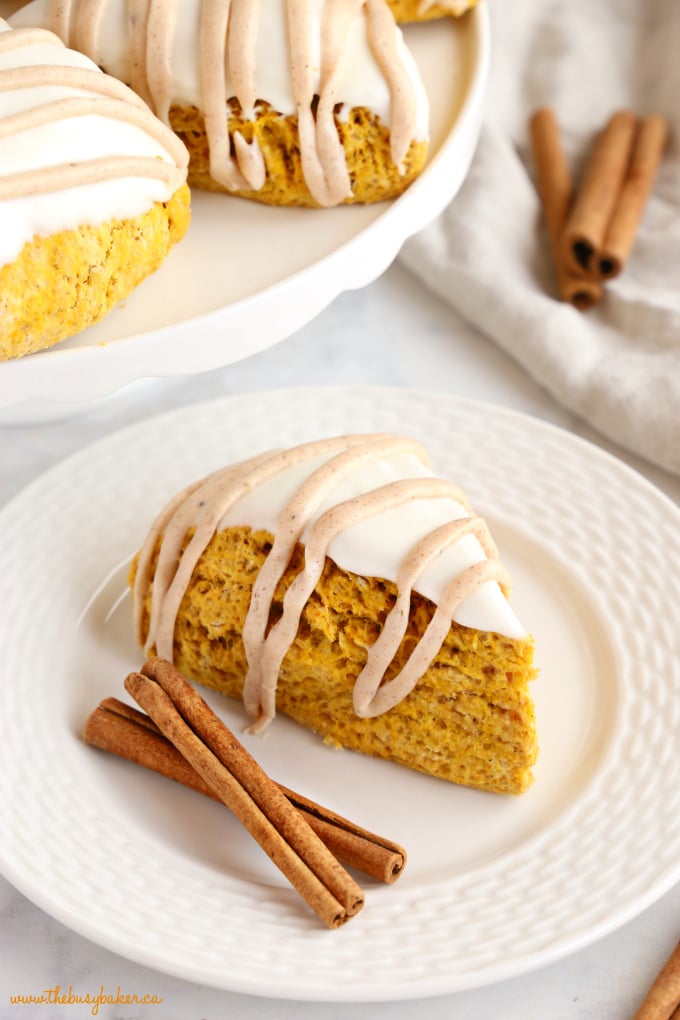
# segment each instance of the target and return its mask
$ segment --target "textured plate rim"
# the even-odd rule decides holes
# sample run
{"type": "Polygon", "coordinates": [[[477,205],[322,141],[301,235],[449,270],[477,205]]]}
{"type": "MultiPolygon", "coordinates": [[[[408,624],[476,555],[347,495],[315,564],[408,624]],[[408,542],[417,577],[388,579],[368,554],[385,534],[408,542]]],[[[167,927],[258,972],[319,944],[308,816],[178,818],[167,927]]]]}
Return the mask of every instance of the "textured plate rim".
{"type": "MultiPolygon", "coordinates": [[[[321,987],[291,989],[290,982],[272,983],[264,989],[249,979],[240,982],[232,975],[226,984],[188,967],[185,972],[175,965],[168,972],[185,979],[204,982],[226,989],[264,996],[313,1001],[380,1001],[421,997],[472,988],[522,974],[560,958],[591,943],[631,919],[670,888],[680,876],[680,855],[676,855],[675,862],[656,873],[655,879],[636,895],[628,897],[598,923],[586,927],[573,937],[512,959],[497,961],[475,973],[433,977],[417,981],[409,988],[400,987],[397,995],[386,985],[357,989],[331,988],[326,995],[321,987]]],[[[622,462],[586,441],[554,426],[519,412],[476,401],[420,390],[401,390],[373,387],[304,387],[299,389],[265,391],[268,401],[317,399],[322,393],[325,401],[358,399],[370,402],[380,409],[383,402],[425,402],[427,407],[446,406],[474,415],[485,414],[495,421],[526,429],[540,441],[542,436],[551,437],[575,452],[577,457],[604,469],[635,489],[643,499],[655,501],[661,513],[669,514],[675,524],[680,520],[678,508],[649,482],[622,462]]],[[[141,431],[198,414],[212,414],[224,405],[247,405],[264,394],[257,393],[221,399],[172,411],[138,423],[98,440],[67,458],[31,484],[0,510],[0,518],[11,515],[18,502],[29,499],[63,471],[88,459],[109,444],[125,443],[141,431]]],[[[11,861],[3,860],[3,870],[7,878],[31,899],[66,925],[72,926],[68,913],[53,908],[48,891],[34,887],[11,861]]],[[[95,928],[80,923],[74,930],[124,956],[130,955],[125,946],[95,928]]],[[[140,950],[138,946],[130,958],[159,970],[166,970],[157,952],[140,950]]]]}

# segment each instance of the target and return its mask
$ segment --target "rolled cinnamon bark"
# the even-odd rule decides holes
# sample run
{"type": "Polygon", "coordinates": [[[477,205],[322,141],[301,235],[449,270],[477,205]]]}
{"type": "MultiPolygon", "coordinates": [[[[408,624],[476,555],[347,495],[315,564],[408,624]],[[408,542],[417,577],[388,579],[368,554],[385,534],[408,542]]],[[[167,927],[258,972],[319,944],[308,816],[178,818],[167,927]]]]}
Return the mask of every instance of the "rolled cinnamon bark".
{"type": "Polygon", "coordinates": [[[361,910],[364,903],[364,893],[283,794],[182,674],[167,661],[156,658],[146,661],[142,673],[132,673],[125,679],[125,687],[138,704],[144,709],[162,732],[230,809],[322,921],[331,929],[340,926],[361,910]]]}
{"type": "Polygon", "coordinates": [[[567,265],[562,248],[562,236],[572,200],[573,190],[570,173],[559,135],[559,129],[554,112],[549,108],[541,108],[534,113],[530,120],[530,134],[539,195],[541,199],[544,219],[549,239],[559,297],[584,312],[592,307],[602,298],[602,287],[600,283],[580,269],[567,265]]]}
{"type": "Polygon", "coordinates": [[[597,272],[597,255],[601,250],[628,171],[636,132],[637,120],[633,112],[625,110],[614,114],[597,139],[585,170],[582,184],[576,196],[564,229],[562,245],[566,265],[576,272],[597,272]]]}
{"type": "Polygon", "coordinates": [[[634,1016],[634,1020],[671,1020],[680,1006],[680,943],[678,943],[650,988],[642,1003],[634,1016]]]}
{"type": "MultiPolygon", "coordinates": [[[[103,700],[90,714],[83,729],[83,740],[92,746],[116,755],[161,775],[216,801],[221,799],[163,734],[146,714],[112,696],[103,700]]],[[[307,822],[338,860],[381,882],[394,883],[406,865],[406,851],[399,845],[365,829],[325,807],[277,783],[287,799],[304,815],[307,822]]]]}
{"type": "Polygon", "coordinates": [[[613,278],[621,272],[629,257],[646,203],[652,188],[668,137],[668,128],[666,120],[658,114],[653,114],[643,120],[637,134],[628,172],[604,240],[597,258],[596,269],[602,279],[613,278]]]}

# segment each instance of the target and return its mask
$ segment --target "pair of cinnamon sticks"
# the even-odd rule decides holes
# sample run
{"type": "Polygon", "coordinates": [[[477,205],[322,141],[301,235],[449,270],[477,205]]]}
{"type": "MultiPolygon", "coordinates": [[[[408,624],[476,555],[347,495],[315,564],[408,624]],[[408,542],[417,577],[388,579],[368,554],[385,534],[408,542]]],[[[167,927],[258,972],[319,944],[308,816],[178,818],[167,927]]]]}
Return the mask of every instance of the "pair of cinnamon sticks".
{"type": "Polygon", "coordinates": [[[626,110],[615,113],[597,138],[586,166],[580,188],[575,191],[561,142],[556,118],[553,109],[541,108],[532,115],[529,126],[538,188],[551,247],[560,299],[583,311],[590,309],[602,298],[604,284],[622,271],[628,261],[647,200],[652,189],[667,141],[667,123],[659,114],[653,114],[640,121],[633,112],[626,110]]]}
{"type": "Polygon", "coordinates": [[[147,661],[140,672],[128,675],[124,686],[144,712],[113,698],[106,698],[88,717],[82,735],[87,743],[148,768],[228,806],[317,915],[330,928],[338,927],[357,914],[364,904],[364,892],[340,862],[385,882],[393,882],[405,867],[406,855],[403,848],[358,826],[314,802],[274,782],[181,673],[165,660],[155,657],[147,661]]]}

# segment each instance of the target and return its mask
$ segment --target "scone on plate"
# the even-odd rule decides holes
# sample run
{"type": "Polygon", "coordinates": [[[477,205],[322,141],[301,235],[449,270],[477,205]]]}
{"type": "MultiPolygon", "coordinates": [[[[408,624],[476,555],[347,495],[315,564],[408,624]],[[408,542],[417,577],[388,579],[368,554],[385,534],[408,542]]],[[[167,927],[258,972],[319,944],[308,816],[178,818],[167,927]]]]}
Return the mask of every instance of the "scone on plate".
{"type": "Polygon", "coordinates": [[[0,360],[8,360],[45,349],[98,321],[162,263],[171,248],[185,234],[190,218],[186,151],[178,139],[158,120],[129,88],[107,75],[80,53],[67,49],[56,35],[41,29],[13,29],[0,18],[0,360]]]}
{"type": "Polygon", "coordinates": [[[507,599],[509,580],[484,520],[475,515],[455,485],[434,475],[420,444],[389,434],[339,436],[257,456],[216,472],[179,493],[155,519],[131,569],[136,639],[145,650],[171,660],[187,677],[243,701],[253,730],[268,727],[278,710],[320,734],[328,744],[387,759],[452,782],[503,793],[521,793],[530,786],[537,750],[534,711],[528,685],[535,675],[532,638],[521,625],[507,599]]]}
{"type": "Polygon", "coordinates": [[[123,0],[72,0],[71,4],[34,0],[12,17],[14,25],[42,24],[88,55],[107,72],[130,84],[179,135],[191,154],[189,185],[213,191],[225,191],[274,205],[319,206],[374,202],[401,194],[422,169],[427,155],[429,128],[428,100],[417,67],[385,0],[343,4],[328,0],[215,0],[170,0],[166,3],[135,5],[123,0]]]}

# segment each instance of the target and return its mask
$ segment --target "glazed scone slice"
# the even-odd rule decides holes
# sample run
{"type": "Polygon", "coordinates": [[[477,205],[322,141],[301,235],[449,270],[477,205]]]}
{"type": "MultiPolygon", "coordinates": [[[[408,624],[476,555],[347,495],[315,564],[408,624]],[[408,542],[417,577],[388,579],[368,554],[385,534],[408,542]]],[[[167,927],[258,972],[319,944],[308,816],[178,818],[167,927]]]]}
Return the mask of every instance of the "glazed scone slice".
{"type": "Polygon", "coordinates": [[[129,83],[180,136],[191,153],[189,184],[202,189],[228,192],[274,205],[322,206],[380,201],[400,195],[423,168],[428,152],[429,112],[427,96],[415,62],[385,0],[169,0],[149,6],[129,4],[124,0],[74,0],[67,5],[49,0],[34,0],[14,16],[13,24],[41,24],[59,33],[67,43],[84,51],[111,74],[129,83]]]}
{"type": "Polygon", "coordinates": [[[98,321],[161,264],[172,247],[182,238],[188,226],[190,197],[186,181],[188,156],[180,142],[125,85],[108,76],[84,56],[65,47],[56,35],[41,29],[13,29],[0,18],[0,361],[17,358],[49,347],[98,321]]]}
{"type": "Polygon", "coordinates": [[[133,567],[133,598],[136,638],[145,651],[169,658],[190,678],[243,701],[252,729],[263,730],[280,711],[322,735],[326,743],[381,757],[446,780],[496,792],[521,793],[530,786],[537,750],[534,711],[528,685],[534,677],[533,642],[506,599],[509,580],[487,528],[453,484],[432,474],[421,445],[392,435],[339,436],[264,455],[215,473],[180,493],[155,520],[133,567]]]}

